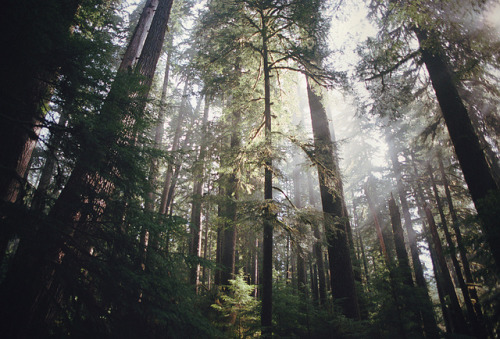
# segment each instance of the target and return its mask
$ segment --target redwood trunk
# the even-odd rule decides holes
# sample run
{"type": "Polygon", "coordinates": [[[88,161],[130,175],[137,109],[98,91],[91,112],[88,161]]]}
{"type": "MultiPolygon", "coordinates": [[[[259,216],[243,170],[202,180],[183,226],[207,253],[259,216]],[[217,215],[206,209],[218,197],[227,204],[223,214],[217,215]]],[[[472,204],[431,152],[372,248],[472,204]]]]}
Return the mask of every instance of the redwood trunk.
{"type": "Polygon", "coordinates": [[[340,304],[344,315],[349,318],[356,319],[360,318],[359,308],[357,299],[351,258],[346,226],[347,216],[344,212],[343,198],[340,194],[339,186],[335,183],[340,179],[339,173],[333,172],[337,168],[327,116],[319,95],[315,93],[308,82],[307,88],[317,161],[317,165],[323,210],[325,217],[325,230],[328,248],[332,292],[334,299],[340,300],[340,304]]]}

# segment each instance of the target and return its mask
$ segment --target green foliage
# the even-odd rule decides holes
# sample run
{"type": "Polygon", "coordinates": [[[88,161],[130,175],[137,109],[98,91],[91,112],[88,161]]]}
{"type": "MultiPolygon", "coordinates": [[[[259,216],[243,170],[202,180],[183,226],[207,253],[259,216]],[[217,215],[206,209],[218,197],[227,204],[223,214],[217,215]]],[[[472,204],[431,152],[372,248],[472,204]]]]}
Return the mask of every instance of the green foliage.
{"type": "Polygon", "coordinates": [[[230,284],[221,296],[222,301],[217,301],[212,307],[223,314],[223,326],[228,332],[228,337],[241,338],[251,337],[257,332],[259,318],[258,313],[259,303],[254,296],[250,295],[254,292],[255,286],[247,283],[244,272],[241,269],[234,279],[229,280],[230,284]]]}

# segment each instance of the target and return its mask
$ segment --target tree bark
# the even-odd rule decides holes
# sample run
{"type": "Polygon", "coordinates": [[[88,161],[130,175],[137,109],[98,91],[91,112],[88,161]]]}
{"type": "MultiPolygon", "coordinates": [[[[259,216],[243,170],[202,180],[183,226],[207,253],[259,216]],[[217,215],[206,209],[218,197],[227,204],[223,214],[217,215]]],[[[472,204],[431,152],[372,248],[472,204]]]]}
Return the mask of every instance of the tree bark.
{"type": "MultiPolygon", "coordinates": [[[[168,89],[170,70],[172,51],[172,45],[173,35],[169,38],[168,45],[167,58],[166,63],[159,108],[155,131],[154,149],[159,150],[161,146],[164,133],[164,127],[166,111],[168,89]]],[[[148,192],[145,201],[145,209],[148,211],[154,211],[155,191],[158,179],[158,170],[159,162],[157,157],[153,157],[151,160],[149,172],[150,173],[149,178],[150,192],[148,192]]],[[[147,0],[152,2],[157,0],[147,0]]]]}
{"type": "MultiPolygon", "coordinates": [[[[315,238],[313,245],[313,251],[315,259],[317,270],[317,275],[319,294],[319,305],[326,305],[327,299],[327,291],[325,273],[325,264],[323,259],[323,255],[322,236],[320,232],[319,226],[314,222],[311,226],[313,230],[313,234],[315,238]]],[[[310,176],[308,176],[309,201],[313,208],[316,204],[314,193],[312,185],[312,180],[310,176]]]]}
{"type": "Polygon", "coordinates": [[[333,297],[339,300],[344,314],[347,318],[359,319],[360,315],[355,285],[346,225],[347,216],[344,209],[343,198],[340,194],[338,182],[341,180],[339,174],[334,170],[337,168],[334,153],[326,112],[321,102],[321,97],[315,93],[307,80],[307,88],[314,139],[315,152],[323,210],[325,217],[325,231],[327,239],[331,279],[330,279],[333,297]]]}
{"type": "MultiPolygon", "coordinates": [[[[42,212],[44,210],[48,196],[47,192],[56,167],[56,163],[57,159],[55,154],[61,146],[61,138],[60,131],[56,131],[55,134],[52,134],[50,140],[50,152],[47,153],[47,158],[41,173],[38,185],[32,200],[31,205],[31,209],[38,212],[42,212]]],[[[68,119],[67,112],[63,112],[57,124],[58,128],[65,128],[66,123],[68,119]]]]}
{"type": "Polygon", "coordinates": [[[380,251],[384,258],[386,262],[387,267],[390,269],[392,262],[391,258],[387,250],[384,238],[376,209],[371,198],[371,196],[368,190],[368,184],[365,188],[365,193],[369,208],[372,214],[373,219],[380,247],[380,251]]]}
{"type": "Polygon", "coordinates": [[[120,72],[129,70],[130,72],[137,62],[139,58],[147,36],[149,30],[151,26],[155,11],[158,5],[159,0],[147,0],[140,17],[136,27],[122,59],[122,61],[119,67],[120,72]]]}
{"type": "Polygon", "coordinates": [[[401,220],[399,211],[392,194],[391,192],[391,197],[388,202],[391,220],[395,244],[396,253],[400,270],[403,276],[403,282],[408,286],[413,286],[413,281],[410,267],[409,260],[405,245],[403,229],[401,224],[401,220]]]}

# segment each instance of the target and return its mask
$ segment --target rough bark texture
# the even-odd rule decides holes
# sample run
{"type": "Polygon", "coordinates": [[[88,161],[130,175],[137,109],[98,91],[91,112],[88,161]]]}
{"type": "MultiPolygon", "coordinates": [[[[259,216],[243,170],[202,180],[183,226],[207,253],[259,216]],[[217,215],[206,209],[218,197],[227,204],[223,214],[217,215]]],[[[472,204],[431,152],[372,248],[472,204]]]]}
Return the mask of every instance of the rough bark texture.
{"type": "Polygon", "coordinates": [[[478,138],[475,132],[466,108],[458,92],[454,77],[447,64],[438,41],[431,33],[419,28],[413,28],[420,44],[422,59],[426,66],[452,142],[473,201],[482,223],[485,234],[497,266],[497,270],[500,271],[500,228],[498,220],[500,220],[500,209],[496,208],[494,202],[488,203],[485,199],[494,195],[498,201],[500,190],[495,181],[487,162],[478,138]]]}
{"type": "Polygon", "coordinates": [[[334,298],[340,300],[344,316],[354,319],[359,319],[360,315],[354,280],[349,244],[347,236],[346,223],[347,218],[343,203],[343,198],[340,194],[338,182],[340,178],[339,173],[332,172],[337,168],[335,163],[333,146],[326,112],[321,102],[321,97],[315,93],[308,82],[307,87],[314,138],[315,152],[323,210],[325,217],[325,231],[327,239],[332,292],[334,298]]]}
{"type": "Polygon", "coordinates": [[[154,16],[154,14],[158,5],[159,0],[147,0],[140,17],[136,27],[126,50],[122,59],[122,61],[119,67],[119,71],[123,71],[132,70],[133,66],[137,63],[138,59],[139,58],[143,47],[154,16]]]}

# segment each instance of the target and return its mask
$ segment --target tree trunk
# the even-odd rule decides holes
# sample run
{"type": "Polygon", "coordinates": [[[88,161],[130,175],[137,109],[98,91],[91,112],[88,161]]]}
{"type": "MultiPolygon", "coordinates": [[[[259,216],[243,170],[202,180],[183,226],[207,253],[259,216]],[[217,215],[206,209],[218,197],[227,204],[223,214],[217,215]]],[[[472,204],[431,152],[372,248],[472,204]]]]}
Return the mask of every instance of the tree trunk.
{"type": "Polygon", "coordinates": [[[441,220],[441,224],[448,246],[449,254],[451,258],[456,275],[464,300],[467,310],[467,314],[475,334],[479,338],[486,338],[486,334],[483,327],[480,325],[468,292],[468,287],[465,282],[460,265],[457,258],[455,245],[448,228],[447,222],[441,200],[434,177],[431,164],[428,164],[428,173],[431,183],[432,188],[441,220]]]}
{"type": "MultiPolygon", "coordinates": [[[[154,148],[158,150],[161,146],[164,133],[164,127],[166,111],[167,98],[171,59],[172,53],[172,46],[173,34],[168,41],[168,48],[164,79],[163,82],[158,117],[155,130],[155,135],[154,148]]],[[[150,192],[148,192],[145,201],[145,209],[148,211],[154,211],[155,192],[158,179],[158,168],[159,162],[157,157],[153,157],[151,160],[149,172],[150,174],[149,178],[150,192]]],[[[157,0],[147,0],[152,2],[157,0]]]]}
{"type": "MultiPolygon", "coordinates": [[[[327,291],[325,273],[325,264],[323,258],[323,253],[322,238],[319,227],[315,222],[311,226],[313,230],[313,234],[315,238],[313,245],[313,251],[315,259],[317,270],[317,276],[319,292],[319,305],[326,305],[327,299],[327,291]]],[[[312,180],[310,176],[308,176],[309,202],[314,207],[316,203],[312,185],[312,180]]]]}
{"type": "Polygon", "coordinates": [[[475,206],[482,223],[484,231],[496,264],[497,271],[500,271],[500,233],[499,229],[500,209],[496,208],[493,201],[489,202],[485,200],[500,197],[500,191],[491,172],[467,111],[458,92],[454,77],[447,64],[437,38],[423,29],[414,26],[413,30],[419,41],[421,47],[422,59],[426,66],[454,147],[455,151],[475,206]]]}
{"type": "Polygon", "coordinates": [[[390,215],[394,238],[396,253],[398,260],[399,267],[403,277],[403,282],[408,286],[413,286],[413,281],[411,271],[409,264],[409,260],[405,245],[403,229],[401,224],[401,220],[399,211],[391,192],[391,197],[389,200],[389,207],[390,215]]]}
{"type": "Polygon", "coordinates": [[[23,179],[40,131],[40,126],[48,109],[47,104],[52,93],[52,83],[56,78],[59,67],[64,63],[65,54],[60,52],[61,44],[66,44],[74,18],[81,0],[53,0],[43,2],[32,0],[21,2],[11,1],[4,4],[0,15],[1,45],[7,47],[9,52],[3,53],[0,69],[2,76],[0,83],[0,111],[3,117],[0,130],[0,204],[13,203],[17,200],[20,187],[25,183],[23,179]],[[58,18],[47,25],[47,18],[58,18]]]}
{"type": "Polygon", "coordinates": [[[475,300],[473,307],[480,324],[486,328],[485,320],[482,311],[474,280],[471,271],[461,233],[459,226],[459,220],[455,210],[449,186],[442,159],[441,154],[438,154],[439,166],[442,181],[444,188],[452,221],[452,225],[455,233],[457,245],[459,250],[460,256],[462,263],[467,286],[470,294],[470,298],[475,300]]]}
{"type": "MultiPolygon", "coordinates": [[[[182,170],[182,159],[178,154],[175,159],[176,163],[172,171],[173,175],[171,181],[168,191],[167,198],[165,203],[166,213],[168,212],[169,216],[173,214],[173,203],[175,194],[175,190],[177,182],[179,175],[182,170]]],[[[194,120],[196,116],[198,116],[201,104],[202,98],[199,98],[191,118],[191,123],[189,128],[186,133],[185,138],[182,145],[180,146],[180,150],[187,150],[187,147],[191,141],[191,137],[194,131],[192,127],[194,124],[194,120]]]]}
{"type": "Polygon", "coordinates": [[[159,0],[147,0],[133,34],[126,50],[122,59],[122,61],[119,67],[119,72],[127,71],[131,71],[137,62],[139,58],[152,22],[159,0]]]}
{"type": "Polygon", "coordinates": [[[336,164],[326,112],[321,102],[321,97],[315,93],[307,80],[307,88],[313,132],[320,189],[325,220],[325,230],[328,248],[332,292],[334,299],[339,299],[344,315],[349,318],[359,319],[360,315],[355,285],[346,225],[347,215],[344,214],[343,196],[341,196],[337,182],[341,180],[339,174],[335,172],[336,164]]]}
{"type": "Polygon", "coordinates": [[[265,205],[263,213],[263,251],[262,274],[262,308],[261,315],[262,337],[267,338],[272,337],[272,285],[273,249],[273,239],[274,217],[270,206],[273,202],[272,181],[272,157],[271,110],[270,71],[268,49],[268,43],[267,20],[262,12],[261,16],[262,28],[262,51],[264,79],[264,116],[265,138],[265,145],[268,154],[265,160],[264,187],[264,193],[265,205]]]}
{"type": "MultiPolygon", "coordinates": [[[[204,165],[207,148],[207,136],[208,132],[207,127],[210,101],[210,97],[206,94],[205,99],[204,111],[202,125],[202,133],[199,152],[193,171],[193,177],[196,179],[193,187],[193,199],[191,213],[191,235],[192,239],[191,246],[190,255],[195,256],[200,256],[201,252],[201,237],[202,227],[201,222],[202,200],[202,193],[204,178],[204,165]]],[[[197,265],[191,269],[191,283],[197,286],[199,282],[200,266],[198,263],[197,265]]]]}
{"type": "MultiPolygon", "coordinates": [[[[1,308],[2,319],[11,319],[5,323],[9,327],[1,332],[8,337],[25,336],[32,331],[37,331],[36,327],[44,326],[44,322],[50,322],[49,316],[53,303],[60,299],[62,285],[56,279],[64,263],[64,255],[71,254],[66,245],[67,239],[71,238],[83,248],[87,247],[83,236],[90,220],[96,220],[103,212],[106,206],[105,199],[113,189],[113,183],[103,179],[99,174],[91,172],[85,163],[90,159],[95,158],[95,149],[86,149],[83,153],[64,188],[49,215],[57,230],[41,228],[37,235],[37,240],[24,243],[13,265],[14,270],[10,272],[2,288],[2,305],[10,305],[1,308]],[[22,319],[22,326],[17,322],[22,319]],[[23,295],[22,301],[17,297],[23,295]]],[[[144,78],[142,95],[147,96],[161,50],[172,3],[172,0],[165,0],[160,2],[138,63],[135,70],[144,78]]],[[[104,105],[102,114],[109,119],[121,119],[117,122],[130,123],[130,117],[124,117],[107,110],[114,104],[110,102],[104,105]]],[[[109,143],[116,142],[124,136],[118,134],[106,139],[109,143]]],[[[95,159],[91,163],[100,160],[108,165],[107,154],[102,154],[100,159],[95,159]]]]}
{"type": "Polygon", "coordinates": [[[447,302],[449,302],[449,307],[453,328],[453,333],[468,335],[469,331],[457,297],[456,295],[454,286],[445,260],[441,243],[437,230],[437,229],[431,210],[427,204],[424,209],[431,233],[434,245],[434,249],[436,252],[439,265],[443,279],[443,290],[447,297],[447,302]]]}
{"type": "MultiPolygon", "coordinates": [[[[175,152],[179,151],[179,142],[181,135],[182,129],[182,125],[184,118],[186,114],[187,98],[187,93],[189,86],[189,77],[184,84],[183,92],[181,102],[179,109],[177,120],[176,130],[175,131],[171,149],[172,156],[175,156],[175,152]]],[[[159,213],[165,215],[168,210],[168,198],[174,169],[173,165],[170,160],[169,162],[165,176],[165,178],[160,204],[159,213]]]]}
{"type": "Polygon", "coordinates": [[[369,208],[372,214],[373,219],[380,247],[380,251],[384,258],[386,262],[387,268],[388,266],[389,270],[392,263],[391,257],[389,255],[386,247],[384,238],[380,224],[377,211],[376,210],[371,198],[370,194],[368,190],[368,184],[365,189],[365,193],[369,208]]]}
{"type": "MultiPolygon", "coordinates": [[[[31,209],[38,212],[42,212],[45,208],[48,196],[47,192],[56,167],[56,160],[57,162],[56,154],[61,145],[61,139],[60,131],[56,131],[55,134],[52,134],[50,140],[50,145],[46,160],[40,176],[39,182],[31,203],[31,209]]],[[[61,115],[57,124],[58,128],[65,128],[68,117],[66,109],[61,115]]]]}
{"type": "Polygon", "coordinates": [[[429,338],[439,338],[439,331],[432,306],[432,302],[430,298],[427,284],[425,279],[422,265],[420,259],[418,246],[415,232],[413,228],[410,212],[407,200],[406,190],[402,178],[402,171],[395,148],[393,141],[388,140],[389,152],[391,159],[394,174],[396,178],[397,187],[404,218],[404,226],[407,232],[410,251],[412,259],[415,276],[416,285],[422,290],[420,291],[422,306],[422,310],[421,311],[425,334],[429,338]]]}

